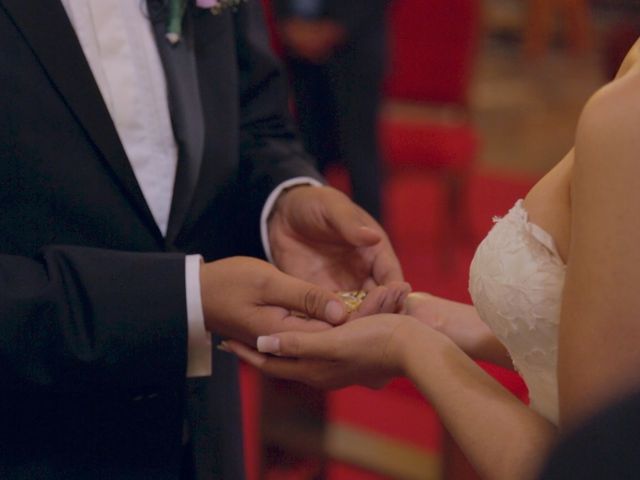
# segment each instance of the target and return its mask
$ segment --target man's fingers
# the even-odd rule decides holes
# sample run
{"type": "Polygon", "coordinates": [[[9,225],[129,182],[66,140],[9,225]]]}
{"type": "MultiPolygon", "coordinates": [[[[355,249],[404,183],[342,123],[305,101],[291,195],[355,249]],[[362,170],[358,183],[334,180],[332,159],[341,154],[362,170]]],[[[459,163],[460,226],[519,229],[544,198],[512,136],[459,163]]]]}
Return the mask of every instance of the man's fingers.
{"type": "Polygon", "coordinates": [[[410,285],[405,282],[393,282],[388,285],[383,286],[379,286],[370,291],[356,312],[353,313],[350,318],[352,320],[356,318],[382,313],[395,313],[399,311],[404,303],[406,297],[410,291],[410,285]]]}
{"type": "Polygon", "coordinates": [[[354,203],[344,194],[330,187],[324,187],[323,195],[325,200],[323,202],[326,219],[340,237],[349,244],[356,247],[362,247],[375,245],[385,237],[382,229],[368,213],[354,203]]]}
{"type": "Polygon", "coordinates": [[[373,262],[373,277],[377,283],[387,285],[393,282],[403,282],[404,278],[400,264],[390,245],[388,243],[383,249],[375,253],[376,256],[373,262]]]}
{"type": "MultiPolygon", "coordinates": [[[[367,219],[363,218],[364,212],[352,211],[347,212],[340,212],[332,218],[332,223],[341,237],[351,245],[358,247],[362,247],[373,246],[383,240],[384,235],[375,224],[373,220],[367,221],[367,219]]],[[[348,206],[352,210],[359,208],[353,204],[348,206]]]]}
{"type": "Polygon", "coordinates": [[[375,314],[381,312],[387,312],[389,308],[385,309],[385,308],[389,302],[389,289],[385,286],[377,286],[368,292],[367,295],[358,308],[358,309],[351,314],[350,319],[351,320],[361,317],[375,314]]]}
{"type": "Polygon", "coordinates": [[[407,298],[411,292],[411,286],[409,283],[402,281],[394,281],[387,284],[388,289],[392,292],[393,297],[395,298],[396,308],[392,313],[397,313],[401,311],[407,298]]]}
{"type": "Polygon", "coordinates": [[[342,323],[346,320],[347,312],[343,303],[337,295],[323,288],[287,275],[281,272],[277,272],[274,277],[265,287],[264,301],[268,304],[287,308],[295,312],[299,312],[311,318],[322,320],[334,325],[342,323]]]}

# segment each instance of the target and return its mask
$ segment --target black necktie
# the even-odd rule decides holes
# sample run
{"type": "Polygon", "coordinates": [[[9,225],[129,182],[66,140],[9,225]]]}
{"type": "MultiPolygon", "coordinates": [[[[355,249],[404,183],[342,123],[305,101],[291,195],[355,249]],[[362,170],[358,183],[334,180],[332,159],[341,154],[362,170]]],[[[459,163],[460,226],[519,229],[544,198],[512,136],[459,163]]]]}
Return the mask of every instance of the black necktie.
{"type": "Polygon", "coordinates": [[[193,28],[189,7],[185,15],[182,37],[178,43],[172,45],[166,38],[166,0],[147,0],[148,9],[158,50],[164,69],[167,83],[168,99],[174,134],[178,147],[179,156],[169,221],[166,237],[167,244],[171,244],[177,235],[190,205],[196,185],[204,148],[204,120],[201,102],[193,40],[193,28]]]}

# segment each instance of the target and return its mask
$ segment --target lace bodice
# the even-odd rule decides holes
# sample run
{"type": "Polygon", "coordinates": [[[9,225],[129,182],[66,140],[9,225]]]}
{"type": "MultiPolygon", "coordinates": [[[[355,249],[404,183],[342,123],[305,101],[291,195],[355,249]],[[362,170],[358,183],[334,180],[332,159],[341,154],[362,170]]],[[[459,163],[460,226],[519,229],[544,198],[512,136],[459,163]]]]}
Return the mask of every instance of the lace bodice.
{"type": "Polygon", "coordinates": [[[556,365],[557,361],[558,327],[562,293],[565,276],[565,266],[550,235],[538,226],[529,222],[522,200],[518,200],[513,208],[502,219],[494,219],[496,224],[479,246],[471,264],[469,289],[474,303],[480,316],[509,351],[515,367],[529,388],[530,407],[557,425],[558,419],[558,399],[556,365]]]}

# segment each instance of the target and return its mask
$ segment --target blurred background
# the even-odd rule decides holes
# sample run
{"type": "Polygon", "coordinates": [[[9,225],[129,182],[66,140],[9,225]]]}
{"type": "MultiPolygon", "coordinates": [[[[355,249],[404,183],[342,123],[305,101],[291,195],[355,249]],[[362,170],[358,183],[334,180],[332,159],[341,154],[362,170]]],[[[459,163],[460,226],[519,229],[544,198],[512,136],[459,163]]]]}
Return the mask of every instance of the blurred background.
{"type": "MultiPolygon", "coordinates": [[[[572,147],[575,124],[585,101],[600,86],[612,78],[624,54],[640,34],[640,1],[624,0],[264,0],[274,47],[287,65],[292,85],[291,105],[309,150],[313,152],[331,184],[346,192],[381,221],[389,233],[412,288],[467,302],[468,265],[477,245],[491,227],[492,217],[503,214],[572,147]]],[[[398,379],[380,392],[354,387],[331,393],[318,392],[300,385],[264,379],[245,366],[242,375],[248,480],[474,479],[478,478],[441,426],[431,407],[408,382],[398,379]]],[[[481,365],[526,403],[527,390],[516,375],[491,365],[481,365]]]]}

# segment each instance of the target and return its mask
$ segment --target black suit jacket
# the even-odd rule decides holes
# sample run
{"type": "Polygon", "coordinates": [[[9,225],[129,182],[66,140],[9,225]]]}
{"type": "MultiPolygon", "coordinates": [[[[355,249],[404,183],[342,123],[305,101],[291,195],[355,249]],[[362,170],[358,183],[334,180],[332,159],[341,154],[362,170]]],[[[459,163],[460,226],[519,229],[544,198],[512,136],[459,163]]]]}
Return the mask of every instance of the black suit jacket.
{"type": "Polygon", "coordinates": [[[286,93],[281,71],[268,48],[259,3],[251,0],[238,9],[215,16],[204,10],[187,12],[193,29],[188,45],[194,56],[204,129],[201,160],[196,169],[179,161],[178,177],[190,180],[177,183],[167,239],[163,238],[150,213],[73,30],[59,0],[0,0],[0,478],[155,478],[177,478],[179,467],[185,414],[189,418],[199,477],[233,479],[242,477],[241,443],[236,365],[227,355],[214,353],[213,376],[187,383],[185,377],[187,351],[184,273],[184,252],[197,252],[209,259],[259,252],[259,213],[273,186],[295,175],[317,176],[293,132],[286,111],[286,93]]]}

